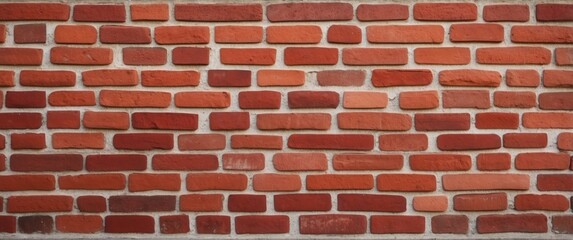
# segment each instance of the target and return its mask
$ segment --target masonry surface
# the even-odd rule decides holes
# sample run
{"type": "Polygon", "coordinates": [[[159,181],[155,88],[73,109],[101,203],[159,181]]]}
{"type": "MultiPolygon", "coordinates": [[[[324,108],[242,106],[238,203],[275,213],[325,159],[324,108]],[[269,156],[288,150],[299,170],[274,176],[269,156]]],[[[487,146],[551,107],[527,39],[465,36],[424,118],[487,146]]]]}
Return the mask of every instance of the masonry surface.
{"type": "Polygon", "coordinates": [[[227,1],[198,2],[172,1],[123,1],[0,2],[0,238],[155,238],[477,238],[571,238],[573,233],[572,195],[573,189],[573,3],[566,1],[380,1],[361,2],[227,1]]]}

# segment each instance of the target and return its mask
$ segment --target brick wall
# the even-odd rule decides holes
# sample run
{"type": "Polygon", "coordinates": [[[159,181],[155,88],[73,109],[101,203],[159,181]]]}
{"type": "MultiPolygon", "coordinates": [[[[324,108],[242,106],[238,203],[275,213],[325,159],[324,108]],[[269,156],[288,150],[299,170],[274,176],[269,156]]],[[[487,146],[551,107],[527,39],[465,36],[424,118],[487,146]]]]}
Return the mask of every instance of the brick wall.
{"type": "Polygon", "coordinates": [[[286,237],[334,237],[348,234],[352,238],[482,238],[569,238],[573,232],[572,196],[573,104],[573,8],[572,2],[520,1],[400,2],[383,1],[353,2],[220,1],[215,4],[180,2],[129,2],[112,4],[95,1],[0,3],[0,238],[35,237],[40,233],[55,237],[208,237],[221,238],[286,237]]]}

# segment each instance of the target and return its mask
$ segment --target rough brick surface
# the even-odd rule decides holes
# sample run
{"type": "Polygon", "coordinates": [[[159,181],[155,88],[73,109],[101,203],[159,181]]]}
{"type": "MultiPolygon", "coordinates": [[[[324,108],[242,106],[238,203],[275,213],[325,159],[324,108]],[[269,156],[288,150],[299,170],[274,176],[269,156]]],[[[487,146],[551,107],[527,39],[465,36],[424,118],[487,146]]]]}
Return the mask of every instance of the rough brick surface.
{"type": "Polygon", "coordinates": [[[354,0],[282,1],[118,1],[84,0],[78,1],[14,0],[0,2],[0,239],[153,238],[370,239],[415,238],[505,239],[569,239],[573,231],[572,201],[573,179],[573,3],[567,0],[521,1],[354,0]]]}

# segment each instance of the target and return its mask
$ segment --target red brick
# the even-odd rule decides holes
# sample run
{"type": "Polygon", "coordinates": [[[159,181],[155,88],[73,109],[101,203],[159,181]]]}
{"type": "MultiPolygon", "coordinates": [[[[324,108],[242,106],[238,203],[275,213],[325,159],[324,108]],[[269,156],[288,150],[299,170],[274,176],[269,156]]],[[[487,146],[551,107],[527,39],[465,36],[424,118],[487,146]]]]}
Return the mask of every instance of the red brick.
{"type": "Polygon", "coordinates": [[[539,108],[546,110],[573,110],[573,92],[547,92],[539,94],[539,108]]]}
{"type": "Polygon", "coordinates": [[[107,208],[106,204],[106,200],[104,197],[100,196],[80,196],[76,198],[77,209],[78,208],[80,212],[84,212],[97,213],[105,212],[107,208]]]}
{"type": "Polygon", "coordinates": [[[167,21],[169,18],[169,4],[162,4],[156,3],[158,4],[130,4],[131,21],[167,21]]]}
{"type": "Polygon", "coordinates": [[[334,48],[314,47],[287,47],[284,51],[284,63],[289,66],[302,65],[334,65],[338,63],[338,49],[334,48]]]}
{"type": "Polygon", "coordinates": [[[103,133],[52,133],[52,148],[57,149],[104,149],[105,145],[105,138],[103,133]]]}
{"type": "Polygon", "coordinates": [[[151,43],[151,38],[150,29],[146,27],[124,26],[105,25],[100,27],[99,32],[100,41],[103,43],[118,44],[146,44],[151,43]]]}
{"type": "Polygon", "coordinates": [[[27,48],[0,48],[0,65],[11,65],[13,66],[18,65],[22,65],[39,66],[42,64],[43,56],[43,49],[27,48]]]}
{"type": "Polygon", "coordinates": [[[509,170],[511,167],[511,155],[508,153],[481,153],[483,154],[478,154],[476,159],[477,161],[477,166],[478,170],[485,171],[496,171],[509,170]]]}
{"type": "Polygon", "coordinates": [[[342,60],[345,65],[353,65],[357,66],[364,65],[404,65],[408,63],[408,54],[406,48],[344,48],[342,52],[342,60]]]}
{"type": "Polygon", "coordinates": [[[70,14],[70,5],[63,3],[4,3],[0,5],[0,20],[7,21],[30,21],[34,20],[57,21],[68,21],[70,14]]]}
{"type": "Polygon", "coordinates": [[[529,21],[530,12],[529,11],[529,6],[525,4],[496,4],[494,5],[488,5],[484,6],[483,11],[483,17],[485,21],[490,22],[506,21],[509,22],[525,22],[529,21]]]}
{"type": "Polygon", "coordinates": [[[113,140],[113,144],[116,149],[123,150],[152,150],[156,149],[163,150],[168,150],[173,149],[174,143],[173,134],[169,133],[119,133],[114,135],[113,140]]]}
{"type": "Polygon", "coordinates": [[[483,64],[512,65],[545,65],[551,63],[551,51],[545,48],[541,47],[493,47],[489,48],[478,48],[476,51],[476,59],[477,63],[483,64]]]}
{"type": "Polygon", "coordinates": [[[383,92],[368,92],[364,91],[360,92],[356,91],[357,92],[351,91],[345,91],[343,98],[343,107],[349,109],[363,109],[384,108],[388,105],[388,97],[387,93],[383,92]]]}
{"type": "Polygon", "coordinates": [[[326,155],[323,153],[275,153],[273,156],[273,165],[276,170],[281,171],[323,171],[327,170],[328,161],[326,155]]]}
{"type": "Polygon", "coordinates": [[[402,196],[392,195],[359,194],[338,194],[337,202],[338,204],[338,211],[353,211],[388,212],[406,212],[406,198],[402,196]]]}
{"type": "Polygon", "coordinates": [[[223,202],[224,196],[221,194],[189,194],[180,196],[179,207],[181,211],[207,212],[215,212],[223,210],[223,202]]]}
{"type": "Polygon", "coordinates": [[[371,43],[442,43],[444,40],[444,28],[439,25],[375,25],[366,27],[367,33],[367,40],[371,43]]]}
{"type": "Polygon", "coordinates": [[[272,91],[244,91],[239,93],[238,98],[239,96],[239,107],[242,109],[279,109],[281,104],[281,96],[280,92],[272,91]]]}
{"type": "Polygon", "coordinates": [[[331,122],[331,118],[329,114],[319,113],[276,113],[274,114],[257,114],[257,127],[262,130],[308,130],[326,130],[330,128],[331,122]]]}
{"type": "Polygon", "coordinates": [[[304,71],[298,70],[259,70],[257,73],[257,84],[262,87],[271,86],[297,86],[304,85],[306,76],[304,71]]]}
{"type": "Polygon", "coordinates": [[[92,129],[108,129],[125,130],[129,128],[129,114],[125,112],[98,112],[88,111],[84,113],[82,123],[85,128],[92,129]]]}
{"type": "Polygon", "coordinates": [[[537,177],[537,188],[541,191],[573,191],[573,175],[567,174],[539,174],[537,177]]]}
{"type": "Polygon", "coordinates": [[[214,87],[247,87],[251,86],[251,71],[247,70],[208,70],[208,82],[209,86],[214,87]]]}
{"type": "Polygon", "coordinates": [[[550,21],[573,21],[573,4],[556,4],[549,3],[545,4],[536,4],[536,17],[537,21],[543,21],[541,22],[550,21]]]}
{"type": "Polygon", "coordinates": [[[545,148],[548,142],[546,133],[506,133],[503,137],[503,146],[506,148],[545,148]]]}
{"type": "Polygon", "coordinates": [[[279,212],[302,211],[329,211],[332,207],[331,199],[330,194],[315,194],[302,193],[298,194],[280,194],[274,195],[274,207],[275,211],[279,212]]]}
{"type": "Polygon", "coordinates": [[[186,233],[190,232],[189,221],[189,216],[187,215],[172,215],[168,216],[160,216],[159,219],[160,228],[160,232],[164,234],[169,234],[186,233]]]}
{"type": "MultiPolygon", "coordinates": [[[[178,65],[208,65],[210,57],[210,48],[204,47],[178,47],[173,49],[172,54],[172,60],[173,64],[178,65]]],[[[213,70],[209,70],[210,73],[213,70]]]]}
{"type": "Polygon", "coordinates": [[[420,174],[379,174],[376,179],[377,187],[378,191],[386,191],[409,192],[431,192],[436,190],[436,178],[434,175],[420,174]]]}
{"type": "Polygon", "coordinates": [[[445,212],[448,208],[448,197],[443,195],[437,195],[435,196],[415,196],[413,199],[412,204],[413,208],[415,211],[426,212],[445,212]]]}
{"type": "Polygon", "coordinates": [[[122,174],[83,174],[81,175],[74,175],[58,176],[58,182],[59,188],[63,190],[121,190],[125,189],[126,185],[126,177],[122,174]]]}
{"type": "Polygon", "coordinates": [[[449,65],[464,65],[469,64],[471,59],[470,54],[469,48],[457,47],[433,47],[431,48],[418,48],[414,49],[414,61],[418,64],[426,64],[449,65]]]}
{"type": "Polygon", "coordinates": [[[128,182],[129,191],[132,192],[150,191],[154,190],[171,191],[179,191],[181,187],[180,188],[181,180],[179,174],[154,174],[134,173],[129,175],[128,182]]]}
{"type": "Polygon", "coordinates": [[[113,61],[113,52],[111,48],[83,48],[61,47],[53,47],[50,51],[50,61],[52,64],[65,65],[110,65],[113,61]]]}
{"type": "Polygon", "coordinates": [[[513,26],[511,29],[511,38],[512,42],[519,43],[573,43],[573,27],[555,26],[513,26]]]}
{"type": "Polygon", "coordinates": [[[105,217],[105,225],[104,223],[106,233],[155,233],[155,220],[152,216],[134,215],[109,215],[105,217]]]}
{"type": "MultiPolygon", "coordinates": [[[[10,136],[10,140],[11,144],[10,145],[12,150],[23,149],[45,149],[46,147],[45,134],[43,133],[12,133],[10,136]]],[[[55,136],[58,133],[54,133],[55,136]]]]}
{"type": "Polygon", "coordinates": [[[477,6],[472,3],[415,3],[413,12],[414,16],[414,19],[422,21],[471,21],[477,19],[477,6]]]}
{"type": "Polygon", "coordinates": [[[369,190],[374,188],[374,180],[371,174],[323,174],[321,175],[306,175],[306,189],[311,191],[332,190],[369,190]]]}
{"type": "Polygon", "coordinates": [[[340,171],[349,170],[398,170],[402,169],[403,165],[403,155],[389,155],[367,154],[335,154],[333,158],[333,168],[336,170],[342,170],[340,171]]]}
{"type": "Polygon", "coordinates": [[[292,25],[288,26],[270,26],[266,28],[266,41],[269,43],[295,44],[312,43],[319,43],[322,38],[322,31],[320,27],[315,25],[292,25]]]}
{"type": "Polygon", "coordinates": [[[242,191],[246,189],[248,180],[246,175],[242,174],[236,174],[214,173],[198,173],[196,174],[188,174],[186,180],[187,190],[190,191],[217,190],[242,191]]]}
{"type": "Polygon", "coordinates": [[[94,92],[90,91],[56,91],[51,93],[48,97],[48,101],[51,106],[96,106],[96,101],[94,92]]]}
{"type": "Polygon", "coordinates": [[[522,211],[538,210],[545,211],[567,211],[570,207],[569,201],[566,196],[554,194],[520,194],[515,196],[514,206],[515,205],[515,210],[522,211]]]}
{"type": "Polygon", "coordinates": [[[501,82],[501,74],[496,71],[492,71],[469,69],[464,69],[462,70],[446,70],[440,71],[439,76],[439,81],[441,85],[446,86],[464,86],[487,87],[498,87],[501,82]]]}
{"type": "Polygon", "coordinates": [[[555,50],[555,54],[556,64],[559,66],[573,65],[573,48],[556,48],[555,50]]]}
{"type": "Polygon", "coordinates": [[[485,233],[505,233],[512,232],[535,233],[545,233],[548,231],[547,222],[547,217],[542,214],[506,214],[502,215],[482,215],[477,217],[476,226],[477,224],[477,232],[482,234],[485,233]]]}
{"type": "Polygon", "coordinates": [[[438,216],[433,216],[431,220],[431,224],[432,232],[438,234],[467,234],[469,230],[469,220],[467,216],[463,215],[436,215],[438,216]]]}
{"type": "Polygon", "coordinates": [[[466,150],[477,150],[496,149],[501,148],[501,139],[498,135],[494,134],[442,134],[437,137],[437,144],[439,149],[447,151],[466,150]]]}
{"type": "Polygon", "coordinates": [[[97,42],[97,32],[96,28],[90,25],[59,25],[55,27],[54,38],[55,43],[62,44],[93,44],[97,42]]]}
{"type": "Polygon", "coordinates": [[[136,107],[159,108],[163,108],[168,107],[171,103],[171,93],[167,92],[140,91],[118,90],[101,90],[99,96],[99,102],[101,106],[110,107],[136,107]]]}
{"type": "Polygon", "coordinates": [[[274,65],[276,57],[276,49],[272,48],[222,48],[219,50],[221,63],[231,65],[274,65]]]}
{"type": "Polygon", "coordinates": [[[176,87],[191,86],[195,86],[199,85],[199,81],[200,76],[199,72],[195,71],[177,71],[155,70],[151,70],[147,71],[141,71],[141,85],[148,87],[176,87]]]}
{"type": "Polygon", "coordinates": [[[502,108],[531,108],[537,106],[536,96],[535,92],[525,91],[495,91],[494,94],[494,106],[502,108]]]}
{"type": "Polygon", "coordinates": [[[149,196],[137,195],[120,195],[116,196],[110,196],[108,200],[109,206],[109,210],[112,212],[120,212],[124,213],[137,212],[167,212],[175,210],[176,200],[176,196],[158,195],[149,196]]]}
{"type": "Polygon", "coordinates": [[[250,125],[250,117],[248,112],[211,112],[209,116],[209,125],[211,130],[219,131],[224,130],[245,130],[249,129],[250,125]]]}
{"type": "Polygon", "coordinates": [[[42,118],[43,120],[42,114],[38,113],[27,113],[5,112],[0,114],[0,129],[39,129],[42,125],[42,118]]]}
{"type": "Polygon", "coordinates": [[[46,24],[21,24],[19,25],[15,25],[13,35],[14,33],[14,42],[19,44],[32,43],[46,43],[46,24]]]}
{"type": "Polygon", "coordinates": [[[454,210],[459,211],[501,211],[506,210],[508,205],[507,194],[505,193],[492,193],[488,194],[460,194],[454,196],[454,210]]]}
{"type": "Polygon", "coordinates": [[[109,154],[103,155],[88,155],[86,158],[86,170],[91,171],[141,171],[146,170],[147,166],[147,158],[145,155],[133,154],[109,154]]]}
{"type": "Polygon", "coordinates": [[[123,56],[123,60],[124,64],[129,65],[141,66],[162,65],[167,64],[167,50],[164,48],[154,48],[132,47],[122,49],[123,56]]]}
{"type": "Polygon", "coordinates": [[[384,134],[379,136],[379,146],[380,150],[385,151],[422,151],[428,149],[428,137],[424,134],[384,134]]]}
{"type": "Polygon", "coordinates": [[[292,91],[288,93],[288,104],[289,108],[293,109],[302,108],[335,108],[339,105],[340,101],[338,93],[333,91],[292,91]]]}
{"type": "Polygon", "coordinates": [[[244,216],[239,216],[235,217],[235,232],[238,234],[274,234],[289,233],[290,229],[290,224],[289,217],[285,215],[269,215],[265,216],[261,215],[248,215],[244,216]]]}
{"type": "Polygon", "coordinates": [[[288,3],[272,4],[267,7],[266,12],[268,20],[272,22],[302,21],[337,21],[350,20],[354,17],[353,6],[349,3],[330,3],[326,2],[312,3],[304,3],[288,3]]]}
{"type": "Polygon", "coordinates": [[[0,43],[4,43],[6,39],[6,26],[4,24],[0,24],[0,43]]]}
{"type": "Polygon", "coordinates": [[[12,154],[10,157],[10,167],[12,171],[21,172],[43,172],[50,171],[54,172],[67,171],[78,171],[82,170],[83,166],[83,159],[82,155],[78,154],[12,154]]]}
{"type": "Polygon", "coordinates": [[[278,150],[282,149],[283,143],[282,136],[270,135],[258,135],[251,134],[247,135],[231,135],[231,148],[236,149],[271,149],[278,150]]]}
{"type": "Polygon", "coordinates": [[[411,170],[424,171],[465,171],[470,170],[472,163],[471,157],[469,155],[455,154],[418,154],[414,155],[410,155],[409,160],[411,170]]]}
{"type": "Polygon", "coordinates": [[[231,230],[230,216],[203,215],[196,217],[196,228],[197,233],[202,234],[229,234],[231,230]]]}
{"type": "Polygon", "coordinates": [[[504,29],[502,25],[496,24],[453,24],[450,28],[450,41],[455,42],[502,42],[504,39],[504,29]]]}
{"type": "Polygon", "coordinates": [[[282,174],[267,173],[263,174],[255,174],[253,177],[253,188],[255,191],[266,192],[271,192],[294,191],[299,191],[302,186],[300,178],[298,175],[290,174],[282,174]]]}
{"type": "Polygon", "coordinates": [[[416,113],[414,119],[416,131],[431,131],[454,130],[469,130],[470,126],[470,115],[467,113],[427,113],[429,114],[416,113]]]}
{"type": "Polygon", "coordinates": [[[75,5],[73,11],[73,20],[79,22],[126,22],[126,17],[125,6],[120,4],[114,5],[111,4],[107,5],[75,5]]]}
{"type": "Polygon", "coordinates": [[[490,112],[482,112],[476,114],[475,121],[476,128],[481,129],[517,129],[519,126],[519,114],[515,113],[490,112]]]}
{"type": "Polygon", "coordinates": [[[387,215],[385,216],[381,215],[371,216],[371,223],[370,227],[373,234],[404,234],[425,233],[425,216],[415,216],[407,215],[399,216],[387,215]]]}
{"type": "Polygon", "coordinates": [[[288,147],[294,149],[314,149],[337,150],[372,150],[374,146],[374,139],[372,135],[364,134],[291,134],[288,139],[288,147]]]}
{"type": "Polygon", "coordinates": [[[443,90],[442,93],[442,103],[444,108],[468,108],[487,109],[491,107],[490,95],[488,90],[443,90]]]}
{"type": "Polygon", "coordinates": [[[152,167],[154,170],[189,171],[214,170],[218,169],[218,159],[216,155],[206,154],[155,154],[152,159],[152,167]]]}
{"type": "Polygon", "coordinates": [[[198,115],[196,114],[185,113],[149,112],[137,112],[132,114],[131,118],[132,124],[133,129],[150,129],[173,130],[196,130],[198,127],[198,115]]]}
{"type": "Polygon", "coordinates": [[[508,86],[517,87],[535,87],[539,86],[540,82],[540,78],[539,73],[535,70],[517,70],[510,69],[506,70],[506,82],[508,86]]]}
{"type": "Polygon", "coordinates": [[[0,86],[3,87],[11,87],[15,86],[14,81],[14,77],[15,73],[14,71],[4,70],[0,70],[0,86]]]}
{"type": "Polygon", "coordinates": [[[376,112],[343,112],[337,114],[338,126],[341,129],[368,130],[404,131],[411,129],[412,125],[411,117],[407,114],[398,113],[376,112]]]}
{"type": "Polygon", "coordinates": [[[178,142],[179,150],[221,150],[225,149],[226,145],[226,139],[225,135],[221,134],[180,134],[178,137],[178,142]]]}
{"type": "Polygon", "coordinates": [[[573,128],[573,114],[564,112],[527,112],[522,114],[522,118],[523,126],[527,128],[558,129],[569,129],[573,128]]]}
{"type": "Polygon", "coordinates": [[[329,27],[327,34],[327,41],[330,43],[344,43],[348,44],[359,43],[362,41],[362,34],[361,30],[358,26],[352,25],[333,25],[329,27]]]}
{"type": "Polygon", "coordinates": [[[230,106],[231,97],[229,92],[202,91],[196,91],[192,92],[179,92],[175,94],[175,106],[183,108],[225,108],[230,106]]]}
{"type": "Polygon", "coordinates": [[[6,91],[5,104],[7,108],[46,108],[46,92],[42,91],[6,91]]]}
{"type": "Polygon", "coordinates": [[[266,196],[264,195],[237,194],[231,194],[228,198],[228,211],[233,212],[266,212],[266,196]]]}
{"type": "Polygon", "coordinates": [[[198,3],[196,4],[175,4],[175,19],[179,21],[188,21],[211,22],[229,22],[252,21],[262,21],[262,8],[261,4],[206,4],[198,3]]]}
{"type": "Polygon", "coordinates": [[[16,233],[16,217],[14,216],[0,216],[0,233],[16,233]]]}
{"type": "Polygon", "coordinates": [[[437,91],[409,91],[407,92],[401,92],[399,96],[399,104],[400,108],[406,110],[429,109],[439,108],[439,97],[437,91]]]}
{"type": "Polygon", "coordinates": [[[367,220],[366,216],[360,215],[338,214],[325,214],[321,215],[303,215],[299,216],[299,228],[300,234],[362,234],[366,233],[367,227],[367,220]]]}
{"type": "Polygon", "coordinates": [[[223,161],[223,169],[228,170],[248,171],[252,171],[263,170],[265,166],[265,156],[261,153],[245,153],[241,154],[237,153],[237,154],[228,153],[222,155],[223,161]]]}
{"type": "Polygon", "coordinates": [[[55,183],[56,181],[54,175],[43,175],[39,174],[31,175],[26,175],[13,174],[9,175],[4,175],[0,176],[0,191],[28,191],[32,190],[41,191],[48,191],[55,190],[55,183]]]}
{"type": "Polygon", "coordinates": [[[325,70],[317,72],[317,81],[320,86],[361,86],[364,84],[366,73],[362,70],[325,70]]]}
{"type": "Polygon", "coordinates": [[[71,196],[57,195],[29,195],[25,196],[11,196],[7,198],[7,207],[6,212],[11,213],[29,213],[52,212],[68,212],[72,211],[73,205],[73,199],[71,196]]]}
{"type": "Polygon", "coordinates": [[[205,44],[210,42],[210,34],[209,27],[205,26],[160,26],[155,28],[154,35],[155,41],[159,44],[205,44]]]}
{"type": "Polygon", "coordinates": [[[560,132],[557,138],[557,145],[558,149],[563,150],[573,150],[573,133],[567,132],[562,132],[561,134],[560,132]]]}
{"type": "Polygon", "coordinates": [[[30,216],[24,216],[18,217],[18,229],[20,233],[31,234],[35,233],[48,234],[53,232],[54,224],[53,218],[51,216],[43,215],[32,215],[30,216]]]}
{"type": "Polygon", "coordinates": [[[75,86],[76,80],[76,76],[75,72],[71,71],[57,71],[35,70],[22,70],[20,73],[20,85],[25,86],[50,87],[71,87],[75,86]]]}
{"type": "Polygon", "coordinates": [[[516,169],[521,170],[564,170],[569,169],[570,165],[570,156],[565,153],[557,153],[535,152],[531,152],[527,153],[522,153],[518,154],[515,158],[515,165],[516,169]]]}
{"type": "Polygon", "coordinates": [[[442,176],[443,189],[447,191],[457,191],[480,190],[529,190],[529,175],[523,174],[509,174],[483,173],[481,174],[450,174],[442,176]]]}
{"type": "Polygon", "coordinates": [[[263,28],[260,26],[215,26],[214,31],[215,29],[215,43],[258,43],[262,42],[263,36],[263,28]]]}
{"type": "Polygon", "coordinates": [[[573,71],[563,70],[544,70],[543,73],[543,85],[546,87],[573,87],[573,81],[571,80],[573,76],[573,71]]]}
{"type": "Polygon", "coordinates": [[[356,16],[359,21],[380,21],[403,20],[407,20],[409,17],[409,9],[407,5],[397,4],[360,4],[356,10],[356,16]]]}

